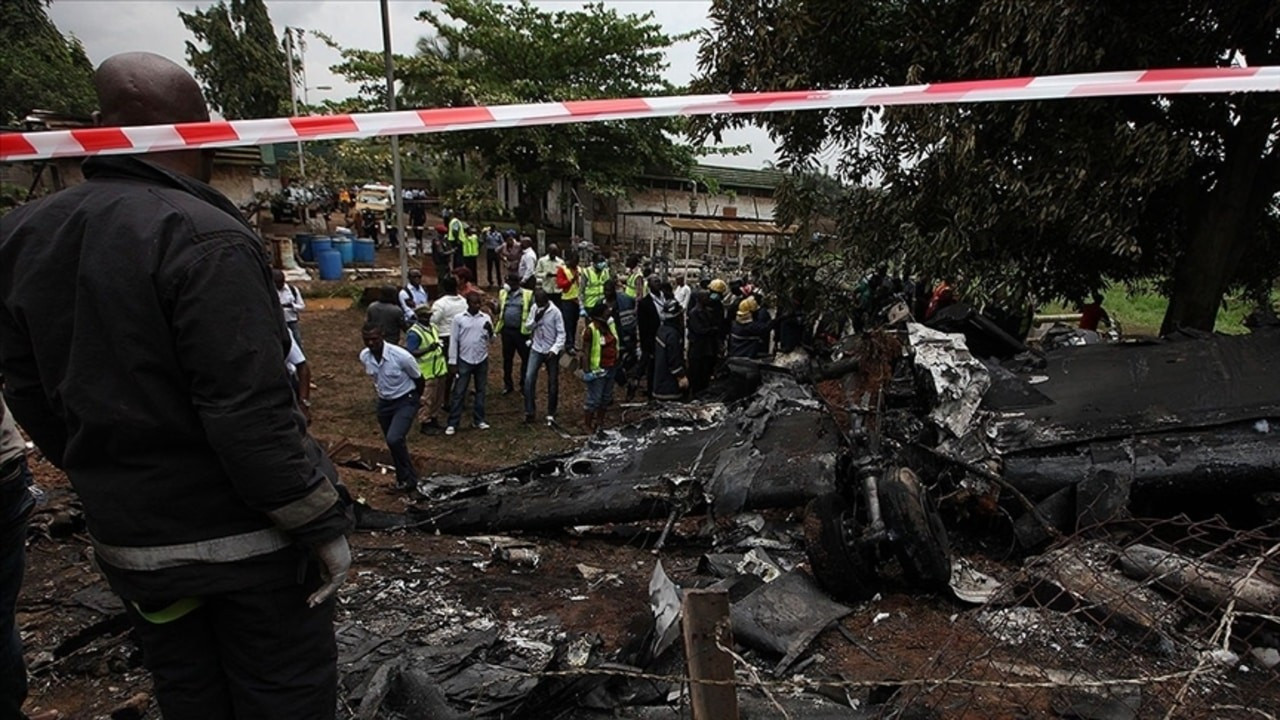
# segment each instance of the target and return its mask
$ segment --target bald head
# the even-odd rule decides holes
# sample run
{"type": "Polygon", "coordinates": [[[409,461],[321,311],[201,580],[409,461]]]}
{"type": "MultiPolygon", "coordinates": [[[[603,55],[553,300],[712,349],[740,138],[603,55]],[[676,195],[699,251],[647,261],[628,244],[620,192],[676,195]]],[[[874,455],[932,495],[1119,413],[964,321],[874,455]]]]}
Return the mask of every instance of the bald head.
{"type": "Polygon", "coordinates": [[[94,83],[100,106],[100,122],[106,126],[127,126],[209,121],[209,113],[199,85],[182,67],[159,55],[142,52],[132,52],[112,56],[101,64],[94,75],[94,83]]]}

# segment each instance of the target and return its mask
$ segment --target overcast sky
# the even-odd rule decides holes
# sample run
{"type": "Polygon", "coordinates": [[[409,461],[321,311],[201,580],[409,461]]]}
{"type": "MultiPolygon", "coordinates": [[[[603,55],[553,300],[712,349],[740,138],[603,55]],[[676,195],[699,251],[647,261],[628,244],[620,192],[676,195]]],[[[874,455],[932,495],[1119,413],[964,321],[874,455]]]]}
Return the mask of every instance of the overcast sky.
{"type": "MultiPolygon", "coordinates": [[[[84,45],[90,60],[95,64],[118,52],[145,50],[161,54],[185,65],[184,43],[191,37],[176,13],[214,4],[213,0],[54,0],[48,13],[61,31],[75,35],[84,45]]],[[[277,34],[286,26],[324,32],[344,47],[381,49],[380,14],[378,0],[266,0],[277,34]]],[[[664,30],[673,35],[708,26],[709,0],[608,0],[604,3],[623,13],[652,11],[664,30]]],[[[314,103],[327,98],[336,99],[354,93],[354,88],[328,69],[340,59],[337,53],[313,38],[307,45],[305,60],[309,99],[314,103]],[[331,86],[333,91],[316,90],[320,86],[331,86]]],[[[415,19],[420,10],[436,8],[437,3],[424,0],[390,0],[393,52],[410,53],[418,38],[426,33],[427,25],[415,19]]],[[[774,145],[763,131],[754,128],[725,134],[725,145],[751,144],[753,150],[745,155],[707,158],[707,163],[757,168],[774,159],[774,145]]],[[[668,80],[683,84],[696,73],[697,42],[688,40],[670,49],[668,80]]],[[[583,3],[551,0],[535,0],[534,4],[552,10],[576,9],[583,3]]]]}

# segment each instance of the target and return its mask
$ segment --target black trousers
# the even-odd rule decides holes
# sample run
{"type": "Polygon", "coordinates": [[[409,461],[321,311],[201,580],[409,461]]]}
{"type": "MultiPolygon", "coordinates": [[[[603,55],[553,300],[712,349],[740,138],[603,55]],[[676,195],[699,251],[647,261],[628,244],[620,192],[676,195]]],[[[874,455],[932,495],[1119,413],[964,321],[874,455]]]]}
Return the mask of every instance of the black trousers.
{"type": "Polygon", "coordinates": [[[505,391],[511,391],[517,388],[523,389],[523,381],[529,358],[530,348],[526,343],[528,336],[523,335],[518,328],[504,326],[501,331],[503,363],[503,382],[505,391]],[[516,354],[522,359],[518,376],[520,383],[513,383],[513,359],[516,354]]]}
{"type": "Polygon", "coordinates": [[[337,651],[333,625],[335,602],[332,598],[317,608],[307,608],[306,598],[321,584],[314,570],[306,583],[269,591],[250,591],[205,597],[203,606],[172,622],[156,625],[141,617],[129,601],[125,603],[144,652],[144,663],[153,677],[157,697],[164,720],[258,718],[310,720],[336,717],[337,651]]]}
{"type": "Polygon", "coordinates": [[[689,370],[688,375],[691,394],[696,395],[709,387],[717,361],[716,356],[708,354],[691,355],[688,360],[689,370]]]}
{"type": "MultiPolygon", "coordinates": [[[[498,286],[506,279],[501,277],[501,265],[498,251],[494,249],[486,249],[486,277],[487,281],[490,286],[498,286]]],[[[479,277],[475,280],[479,283],[479,277]]]]}
{"type": "MultiPolygon", "coordinates": [[[[453,372],[446,372],[443,377],[444,385],[444,389],[442,397],[444,398],[441,409],[446,416],[450,412],[451,408],[452,389],[455,377],[453,372]]],[[[450,336],[440,336],[442,352],[445,358],[449,357],[450,336]]]]}

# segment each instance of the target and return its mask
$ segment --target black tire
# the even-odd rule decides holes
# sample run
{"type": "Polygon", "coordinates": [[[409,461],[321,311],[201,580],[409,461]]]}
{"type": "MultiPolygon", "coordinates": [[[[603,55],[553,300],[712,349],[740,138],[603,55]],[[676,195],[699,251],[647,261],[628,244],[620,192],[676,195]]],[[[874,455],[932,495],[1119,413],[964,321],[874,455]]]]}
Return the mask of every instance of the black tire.
{"type": "Polygon", "coordinates": [[[844,520],[849,517],[861,524],[862,519],[857,516],[856,507],[849,505],[839,493],[831,493],[814,499],[807,505],[803,524],[806,542],[806,553],[813,573],[820,586],[834,598],[843,602],[860,602],[874,595],[879,585],[873,557],[845,539],[844,520]]]}
{"type": "Polygon", "coordinates": [[[924,489],[915,473],[906,467],[888,470],[878,483],[878,495],[883,519],[891,533],[894,551],[902,566],[906,580],[913,586],[932,592],[944,592],[948,591],[951,569],[951,554],[948,536],[932,498],[924,489]]]}

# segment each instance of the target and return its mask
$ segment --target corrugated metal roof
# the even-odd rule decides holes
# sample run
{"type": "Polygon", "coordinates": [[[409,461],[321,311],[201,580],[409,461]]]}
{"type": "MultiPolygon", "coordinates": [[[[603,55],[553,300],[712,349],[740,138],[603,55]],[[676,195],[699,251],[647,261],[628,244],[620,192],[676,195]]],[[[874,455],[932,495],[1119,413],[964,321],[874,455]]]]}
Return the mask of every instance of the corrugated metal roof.
{"type": "Polygon", "coordinates": [[[798,227],[794,225],[781,227],[768,222],[740,220],[709,220],[671,217],[661,219],[657,224],[665,226],[679,232],[706,232],[727,234],[779,236],[792,235],[798,231],[798,227]]]}
{"type": "Polygon", "coordinates": [[[706,180],[713,180],[724,190],[737,188],[746,189],[775,190],[785,177],[785,173],[776,170],[762,169],[747,169],[699,164],[690,169],[688,177],[679,177],[657,173],[646,174],[642,177],[657,180],[666,180],[687,183],[693,179],[698,179],[704,186],[706,180]]]}
{"type": "Polygon", "coordinates": [[[775,190],[785,177],[785,173],[776,170],[764,169],[748,169],[698,164],[692,169],[691,174],[695,179],[702,177],[714,180],[723,188],[743,188],[775,190]]]}

